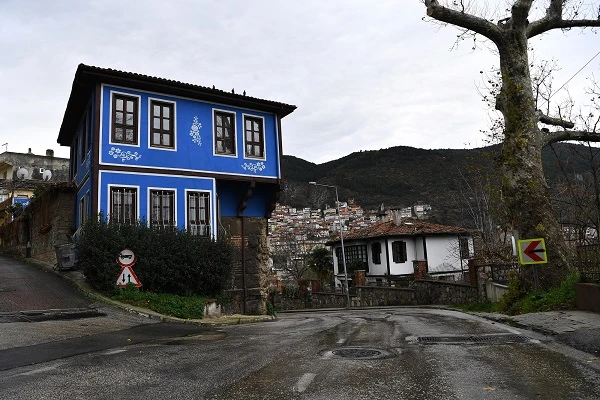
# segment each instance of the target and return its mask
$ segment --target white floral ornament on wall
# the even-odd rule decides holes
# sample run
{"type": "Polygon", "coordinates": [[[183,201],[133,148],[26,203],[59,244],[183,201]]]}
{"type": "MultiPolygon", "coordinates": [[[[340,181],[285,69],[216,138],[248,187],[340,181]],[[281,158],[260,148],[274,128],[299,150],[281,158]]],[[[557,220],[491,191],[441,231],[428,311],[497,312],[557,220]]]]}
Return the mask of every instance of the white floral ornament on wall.
{"type": "Polygon", "coordinates": [[[110,151],[107,153],[111,156],[116,159],[120,158],[122,162],[132,160],[137,161],[143,156],[136,151],[134,152],[128,151],[124,151],[119,148],[111,147],[110,151]]]}
{"type": "Polygon", "coordinates": [[[197,116],[194,116],[192,125],[190,131],[190,136],[192,137],[192,141],[200,146],[202,145],[201,137],[200,134],[200,130],[202,127],[201,123],[199,121],[197,116]]]}
{"type": "Polygon", "coordinates": [[[256,173],[262,171],[266,168],[266,165],[262,162],[258,162],[254,163],[245,163],[241,165],[244,170],[247,170],[256,173]]]}

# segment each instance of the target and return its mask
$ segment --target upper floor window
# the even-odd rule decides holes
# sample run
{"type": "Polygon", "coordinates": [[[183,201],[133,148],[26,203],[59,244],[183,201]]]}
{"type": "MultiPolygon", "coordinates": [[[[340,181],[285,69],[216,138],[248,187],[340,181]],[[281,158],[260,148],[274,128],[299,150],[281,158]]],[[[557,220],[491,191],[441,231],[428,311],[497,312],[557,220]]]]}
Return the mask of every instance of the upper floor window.
{"type": "Polygon", "coordinates": [[[151,111],[151,119],[152,123],[151,127],[151,141],[150,145],[153,147],[159,147],[174,148],[174,107],[173,103],[169,103],[152,100],[150,105],[151,111]]]}
{"type": "Polygon", "coordinates": [[[152,226],[169,227],[175,226],[175,212],[174,208],[175,202],[174,200],[176,192],[168,190],[150,190],[150,199],[151,217],[150,222],[152,226]]]}
{"type": "Polygon", "coordinates": [[[244,119],[245,143],[245,157],[264,158],[264,137],[263,122],[262,118],[259,118],[246,116],[244,119]]]}
{"type": "Polygon", "coordinates": [[[236,155],[235,140],[235,114],[221,111],[214,111],[214,128],[215,154],[236,155]]]}
{"type": "Polygon", "coordinates": [[[84,151],[88,152],[91,148],[92,138],[92,118],[91,107],[88,107],[86,114],[85,121],[85,133],[87,146],[85,148],[84,146],[84,151]]]}
{"type": "Polygon", "coordinates": [[[403,263],[407,261],[407,251],[406,242],[402,241],[396,241],[392,242],[392,252],[393,262],[398,263],[403,263]]]}
{"type": "Polygon", "coordinates": [[[110,219],[120,223],[129,224],[134,224],[137,220],[137,189],[128,187],[112,187],[110,192],[111,196],[110,208],[111,212],[110,219]]]}
{"type": "Polygon", "coordinates": [[[211,232],[210,217],[211,214],[210,209],[210,197],[209,193],[203,192],[189,192],[187,195],[187,231],[194,235],[210,236],[211,232]]]}
{"type": "Polygon", "coordinates": [[[138,111],[138,98],[119,94],[113,94],[112,99],[112,117],[111,142],[136,145],[138,144],[138,126],[139,122],[138,111]]]}

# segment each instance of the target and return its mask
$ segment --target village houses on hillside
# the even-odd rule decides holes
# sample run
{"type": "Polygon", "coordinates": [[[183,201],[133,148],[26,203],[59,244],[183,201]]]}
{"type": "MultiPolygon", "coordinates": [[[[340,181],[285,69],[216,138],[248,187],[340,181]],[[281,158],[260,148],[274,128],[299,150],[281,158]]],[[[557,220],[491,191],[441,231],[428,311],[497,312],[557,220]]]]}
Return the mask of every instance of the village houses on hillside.
{"type": "Polygon", "coordinates": [[[277,204],[269,220],[269,237],[273,263],[272,273],[277,275],[283,280],[294,280],[302,277],[308,270],[305,260],[306,256],[316,247],[325,247],[328,241],[339,235],[341,222],[343,231],[345,235],[349,232],[364,229],[381,221],[391,219],[394,213],[400,214],[402,218],[415,218],[422,219],[426,218],[431,210],[430,205],[419,202],[412,206],[399,209],[384,209],[383,204],[379,209],[366,211],[352,199],[348,199],[348,201],[339,203],[340,217],[338,219],[336,205],[330,206],[326,205],[325,209],[299,208],[277,204]]]}

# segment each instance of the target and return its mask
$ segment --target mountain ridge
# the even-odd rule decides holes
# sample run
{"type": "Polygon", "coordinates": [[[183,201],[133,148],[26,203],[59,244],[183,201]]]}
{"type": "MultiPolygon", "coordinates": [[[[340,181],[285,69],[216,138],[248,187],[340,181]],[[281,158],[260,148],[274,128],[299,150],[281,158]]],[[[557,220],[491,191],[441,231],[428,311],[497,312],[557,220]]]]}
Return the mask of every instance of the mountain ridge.
{"type": "MultiPolygon", "coordinates": [[[[364,208],[373,210],[382,204],[389,208],[409,207],[420,201],[433,207],[435,221],[443,223],[457,223],[457,201],[466,182],[475,182],[486,177],[491,185],[500,185],[500,144],[472,149],[422,149],[405,146],[397,146],[379,150],[358,151],[338,159],[318,164],[290,155],[283,155],[283,166],[284,190],[279,202],[298,207],[317,207],[334,200],[334,193],[315,195],[315,188],[307,183],[312,181],[337,186],[340,200],[345,201],[351,198],[364,208]]],[[[550,186],[556,185],[565,175],[582,174],[589,170],[589,162],[582,154],[589,149],[582,144],[558,143],[545,148],[542,155],[546,180],[550,186]]]]}

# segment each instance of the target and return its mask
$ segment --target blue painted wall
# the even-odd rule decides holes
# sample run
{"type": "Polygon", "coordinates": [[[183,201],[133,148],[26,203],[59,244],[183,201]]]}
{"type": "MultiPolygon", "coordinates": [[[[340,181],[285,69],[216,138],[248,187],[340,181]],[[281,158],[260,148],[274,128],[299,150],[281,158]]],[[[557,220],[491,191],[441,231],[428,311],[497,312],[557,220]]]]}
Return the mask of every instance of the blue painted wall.
{"type": "MultiPolygon", "coordinates": [[[[215,186],[215,181],[211,178],[164,175],[156,174],[128,173],[101,171],[99,179],[100,190],[99,195],[99,210],[105,215],[110,216],[110,189],[111,185],[115,186],[136,187],[138,190],[138,218],[144,220],[149,220],[150,211],[149,200],[149,189],[163,189],[175,191],[175,215],[178,228],[182,229],[186,229],[186,218],[185,214],[186,210],[186,200],[185,189],[190,190],[201,191],[210,193],[211,208],[211,226],[216,227],[215,186]]],[[[213,234],[216,232],[213,228],[213,234]]]]}
{"type": "Polygon", "coordinates": [[[182,98],[171,97],[158,94],[103,85],[102,90],[102,111],[100,152],[101,156],[101,164],[123,165],[152,168],[156,167],[213,173],[279,178],[279,147],[275,115],[271,114],[182,98]],[[136,146],[110,143],[111,106],[111,91],[139,97],[139,145],[136,146]],[[149,147],[149,107],[150,99],[156,99],[175,103],[175,150],[149,147]],[[236,147],[238,153],[234,156],[214,155],[213,130],[213,113],[214,109],[236,113],[236,147]],[[264,118],[265,159],[245,158],[244,147],[243,115],[264,118]]]}

